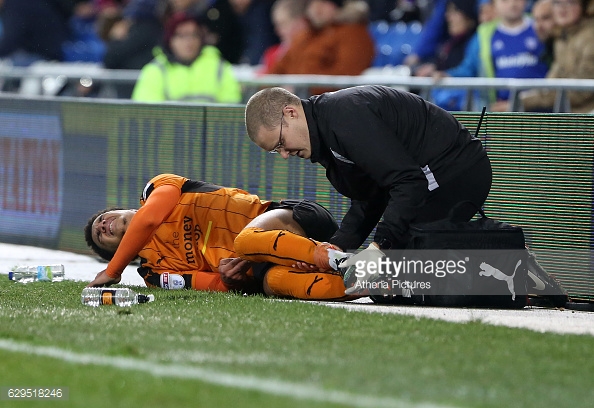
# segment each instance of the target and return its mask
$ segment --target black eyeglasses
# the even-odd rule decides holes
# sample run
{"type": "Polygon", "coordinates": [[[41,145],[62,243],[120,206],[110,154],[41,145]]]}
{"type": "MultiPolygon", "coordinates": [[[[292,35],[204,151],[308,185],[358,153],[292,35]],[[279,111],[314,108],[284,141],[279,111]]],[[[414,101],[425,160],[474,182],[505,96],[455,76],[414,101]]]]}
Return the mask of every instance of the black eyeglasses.
{"type": "Polygon", "coordinates": [[[284,111],[281,117],[279,140],[277,144],[272,150],[268,151],[268,153],[273,154],[278,154],[280,149],[284,147],[284,143],[282,135],[283,122],[284,116],[284,111]]]}

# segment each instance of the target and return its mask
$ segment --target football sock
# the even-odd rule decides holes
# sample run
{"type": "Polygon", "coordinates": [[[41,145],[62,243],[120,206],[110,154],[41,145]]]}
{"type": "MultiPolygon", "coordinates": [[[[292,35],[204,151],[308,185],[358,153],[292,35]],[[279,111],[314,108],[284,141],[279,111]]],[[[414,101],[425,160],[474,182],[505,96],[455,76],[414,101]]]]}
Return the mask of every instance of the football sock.
{"type": "Polygon", "coordinates": [[[284,230],[264,230],[260,228],[245,228],[235,239],[234,248],[239,257],[255,262],[271,262],[280,265],[291,266],[297,262],[303,262],[316,265],[322,270],[337,270],[337,261],[348,255],[335,249],[331,244],[321,242],[284,230]]]}
{"type": "Polygon", "coordinates": [[[330,244],[326,243],[321,243],[315,248],[314,255],[314,264],[318,266],[322,270],[330,270],[339,271],[339,266],[345,262],[353,254],[340,251],[334,246],[330,244]]]}
{"type": "Polygon", "coordinates": [[[345,297],[345,287],[341,275],[321,272],[305,272],[284,266],[276,265],[269,269],[265,277],[265,286],[267,285],[270,293],[267,294],[283,297],[289,297],[308,300],[319,300],[340,299],[345,297]]]}

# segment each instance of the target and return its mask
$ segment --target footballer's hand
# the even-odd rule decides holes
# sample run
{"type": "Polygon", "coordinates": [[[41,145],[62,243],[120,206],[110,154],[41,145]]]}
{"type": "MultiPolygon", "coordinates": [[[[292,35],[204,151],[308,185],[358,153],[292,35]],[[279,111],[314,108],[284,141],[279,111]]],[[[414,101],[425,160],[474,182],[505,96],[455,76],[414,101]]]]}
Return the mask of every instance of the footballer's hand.
{"type": "Polygon", "coordinates": [[[96,275],[95,279],[88,284],[87,287],[101,287],[108,286],[119,283],[121,280],[121,276],[114,278],[109,277],[106,273],[106,270],[102,271],[96,275]]]}
{"type": "Polygon", "coordinates": [[[234,288],[243,286],[246,283],[252,280],[252,277],[248,276],[247,273],[251,266],[251,262],[240,258],[224,258],[220,260],[219,267],[219,272],[221,277],[221,281],[226,285],[234,288]]]}
{"type": "Polygon", "coordinates": [[[292,265],[292,267],[303,271],[315,272],[319,271],[319,269],[316,265],[307,263],[305,262],[298,261],[292,265]]]}

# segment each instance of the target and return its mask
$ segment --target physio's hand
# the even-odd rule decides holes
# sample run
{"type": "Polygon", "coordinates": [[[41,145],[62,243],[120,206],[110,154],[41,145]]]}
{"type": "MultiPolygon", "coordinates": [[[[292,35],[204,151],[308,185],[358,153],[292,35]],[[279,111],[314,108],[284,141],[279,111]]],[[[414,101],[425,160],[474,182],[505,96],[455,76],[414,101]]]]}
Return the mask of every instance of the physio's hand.
{"type": "Polygon", "coordinates": [[[219,267],[219,272],[223,283],[228,286],[235,288],[243,286],[246,283],[254,279],[246,274],[251,266],[251,262],[240,258],[224,258],[220,260],[219,267]]]}
{"type": "Polygon", "coordinates": [[[341,264],[341,268],[355,266],[358,261],[376,261],[386,255],[379,249],[376,243],[371,243],[368,247],[357,253],[349,258],[341,264]]]}
{"type": "Polygon", "coordinates": [[[366,275],[358,278],[355,273],[357,267],[357,263],[362,262],[365,264],[372,261],[376,262],[385,255],[375,243],[371,243],[367,248],[354,255],[345,261],[341,266],[341,271],[343,275],[346,288],[345,295],[353,295],[360,291],[360,288],[356,287],[355,284],[357,280],[365,280],[369,277],[366,275]]]}
{"type": "Polygon", "coordinates": [[[113,278],[109,277],[106,273],[106,270],[102,271],[96,275],[95,279],[88,284],[87,287],[99,287],[110,286],[110,285],[119,283],[121,281],[121,277],[113,278]]]}

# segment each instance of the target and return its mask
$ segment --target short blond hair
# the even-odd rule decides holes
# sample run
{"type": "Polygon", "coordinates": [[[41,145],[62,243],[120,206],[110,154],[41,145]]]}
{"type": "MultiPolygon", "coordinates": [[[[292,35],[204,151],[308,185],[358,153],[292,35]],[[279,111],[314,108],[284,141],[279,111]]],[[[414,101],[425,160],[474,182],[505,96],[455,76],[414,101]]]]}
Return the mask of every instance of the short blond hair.
{"type": "Polygon", "coordinates": [[[254,142],[261,127],[271,130],[280,125],[280,120],[283,108],[288,105],[299,105],[301,102],[300,98],[283,88],[277,87],[273,87],[264,89],[256,93],[248,100],[245,110],[245,123],[248,136],[254,142]]]}

